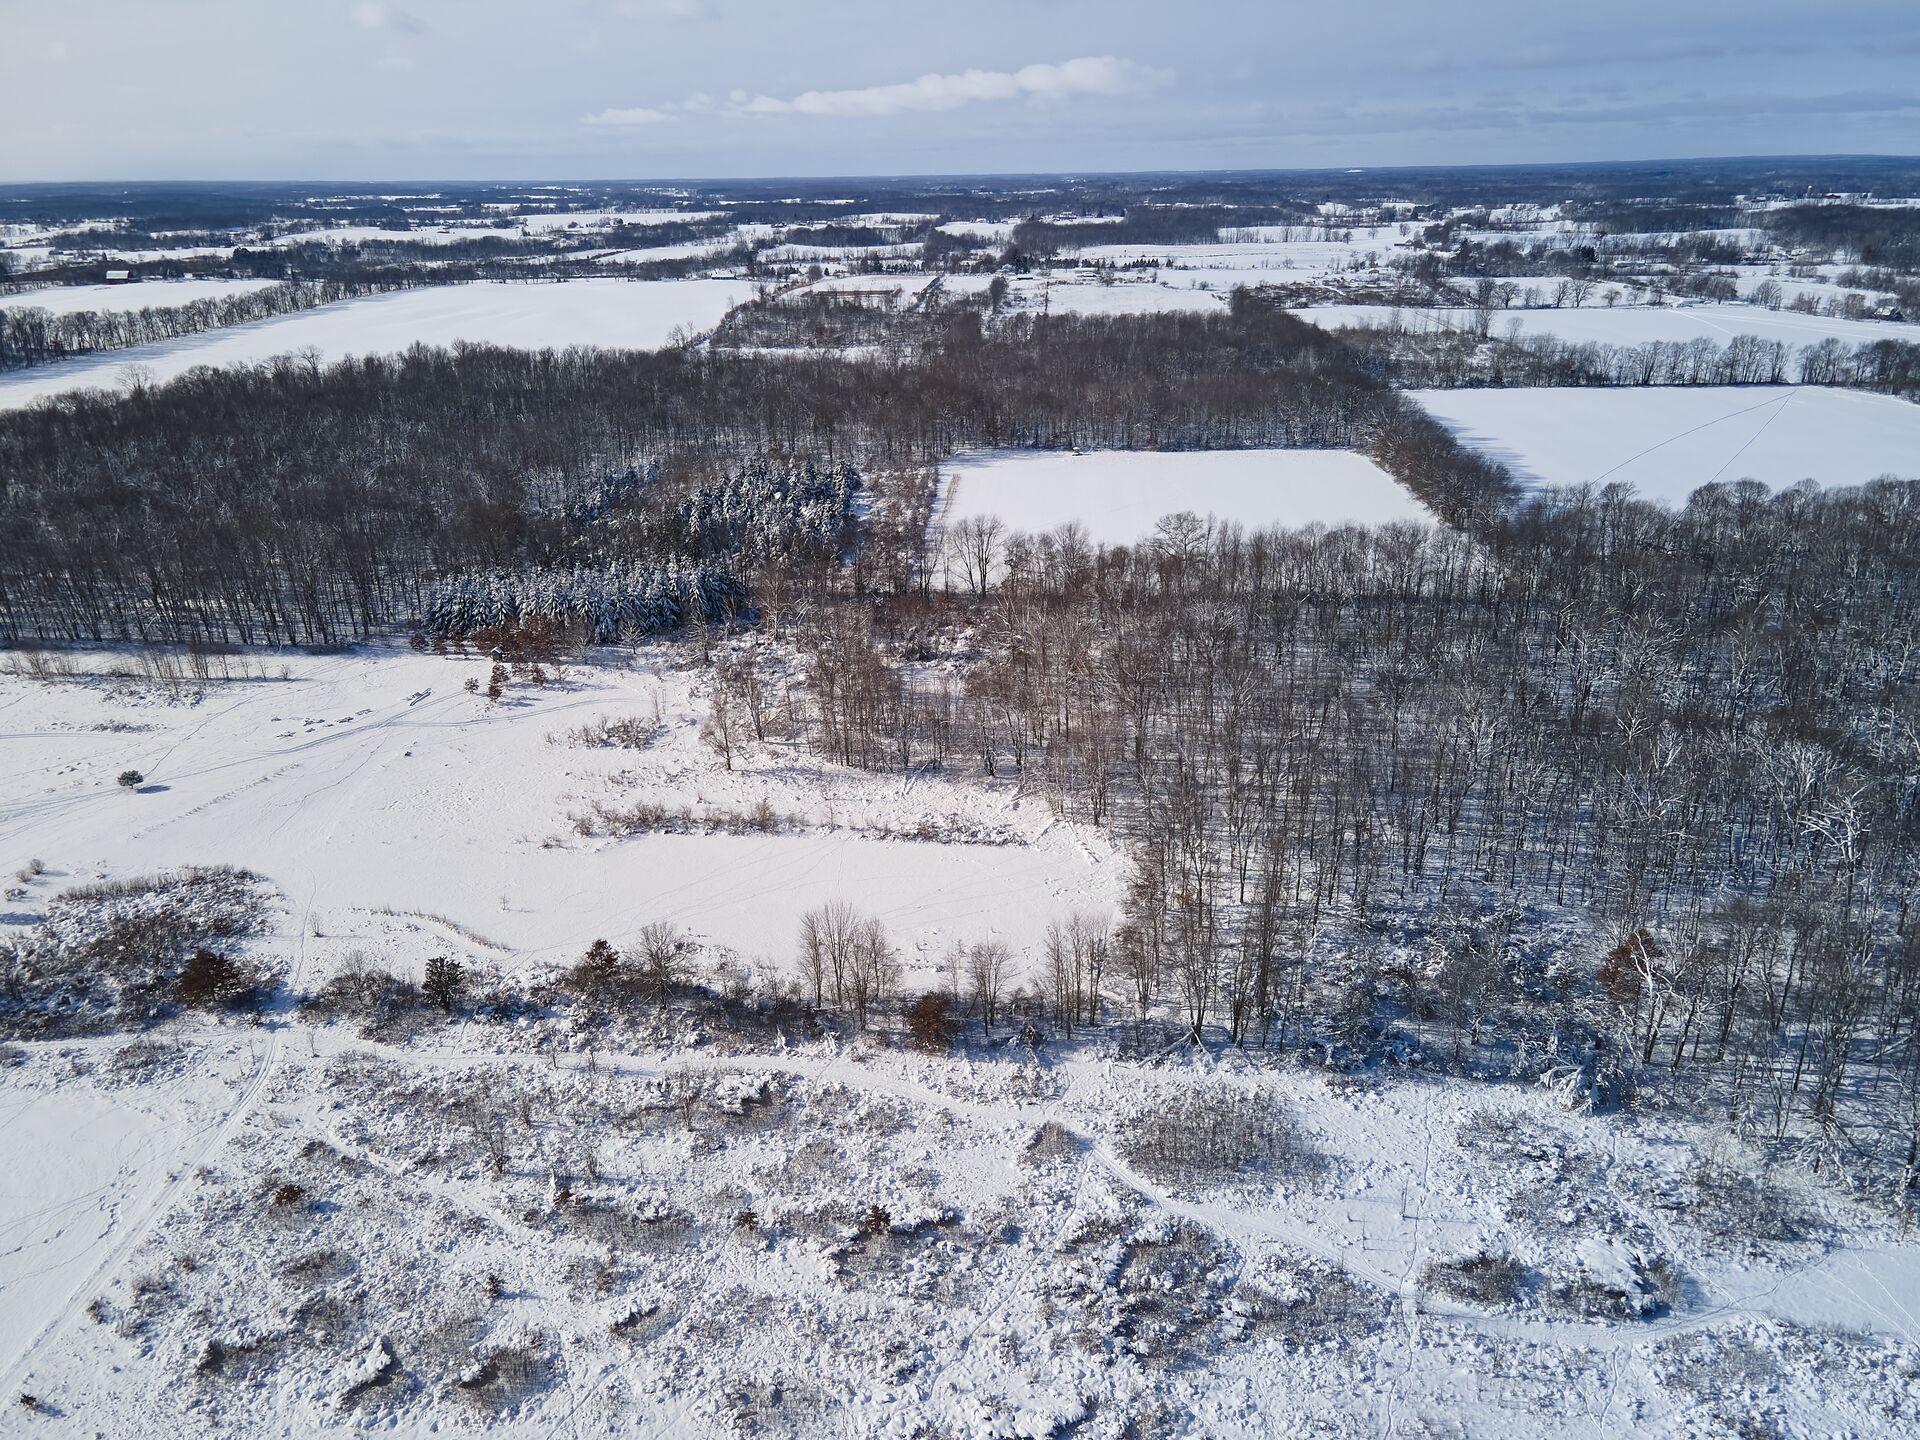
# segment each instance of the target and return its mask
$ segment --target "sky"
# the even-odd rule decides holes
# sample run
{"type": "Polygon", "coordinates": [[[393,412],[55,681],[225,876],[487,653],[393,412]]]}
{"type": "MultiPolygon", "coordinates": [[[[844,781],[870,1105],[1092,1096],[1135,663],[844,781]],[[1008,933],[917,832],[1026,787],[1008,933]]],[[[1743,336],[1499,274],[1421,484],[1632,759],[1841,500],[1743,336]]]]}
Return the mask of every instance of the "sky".
{"type": "Polygon", "coordinates": [[[135,179],[642,179],[1515,163],[1698,156],[1920,152],[1920,4],[1909,0],[1612,0],[1596,6],[1517,0],[865,0],[0,0],[0,182],[135,179]]]}

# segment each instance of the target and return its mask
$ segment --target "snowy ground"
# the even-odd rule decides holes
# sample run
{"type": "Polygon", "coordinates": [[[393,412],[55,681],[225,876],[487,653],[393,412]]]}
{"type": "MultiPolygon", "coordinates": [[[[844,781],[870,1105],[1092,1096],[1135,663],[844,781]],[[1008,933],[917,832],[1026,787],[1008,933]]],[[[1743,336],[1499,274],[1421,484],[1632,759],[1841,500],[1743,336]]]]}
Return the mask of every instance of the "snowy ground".
{"type": "Polygon", "coordinates": [[[310,310],[151,345],[117,350],[34,368],[0,378],[0,408],[13,408],[74,388],[119,388],[133,366],[153,382],[168,380],[196,366],[245,364],[311,348],[327,359],[402,351],[414,344],[450,345],[462,340],[537,349],[575,345],[653,349],[667,343],[676,331],[692,333],[712,328],[735,305],[753,297],[748,281],[582,279],[559,283],[486,282],[409,290],[344,301],[310,310]]]}
{"type": "Polygon", "coordinates": [[[1410,392],[1465,442],[1512,466],[1522,481],[1559,486],[1629,482],[1646,498],[1679,505],[1699,486],[1717,480],[1759,479],[1777,490],[1808,477],[1826,486],[1862,483],[1891,473],[1902,478],[1920,476],[1920,408],[1896,398],[1851,391],[1802,387],[1673,387],[1665,388],[1493,388],[1410,392]]]}
{"type": "Polygon", "coordinates": [[[1260,273],[1270,282],[1303,280],[1351,269],[1371,256],[1383,262],[1405,242],[1395,226],[1355,228],[1352,240],[1258,240],[1172,245],[1112,244],[1083,246],[1069,253],[1088,263],[1153,266],[1182,273],[1165,279],[1204,279],[1222,272],[1260,273]]]}
{"type": "Polygon", "coordinates": [[[1055,314],[1100,315],[1148,314],[1170,312],[1218,312],[1224,309],[1229,292],[1179,287],[1170,284],[1138,281],[1108,284],[1054,281],[1044,286],[1039,303],[1055,314]]]}
{"type": "Polygon", "coordinates": [[[220,1115],[215,1130],[126,1173],[136,1206],[101,1218],[77,1171],[88,1144],[28,1135],[28,1147],[55,1151],[54,1199],[107,1225],[101,1260],[82,1275],[0,1293],[31,1315],[33,1342],[0,1358],[4,1384],[41,1401],[29,1433],[298,1436],[347,1427],[397,1433],[1048,1437],[1454,1434],[1496,1436],[1907,1435],[1920,1415],[1919,1251],[1872,1214],[1794,1183],[1744,1179],[1744,1154],[1660,1117],[1581,1118],[1526,1086],[1472,1088],[1417,1075],[1353,1078],[1228,1056],[1144,1063],[1103,1048],[1038,1056],[1009,1045],[937,1060],[877,1042],[581,1053],[566,1036],[427,1023],[406,1046],[363,1041],[345,1027],[185,1027],[141,1046],[109,1041],[32,1048],[9,1088],[51,1119],[81,1116],[128,1093],[220,1115]],[[1147,1138],[1182,1096],[1248,1100],[1288,1119],[1284,1148],[1248,1170],[1171,1167],[1147,1138]],[[1509,1268],[1494,1293],[1461,1288],[1483,1256],[1509,1268]]]}
{"type": "Polygon", "coordinates": [[[1184,509],[1251,526],[1362,523],[1430,519],[1426,511],[1405,489],[1365,457],[1350,452],[1313,450],[1241,450],[1196,452],[1105,451],[1082,454],[1023,451],[985,452],[961,456],[941,464],[940,522],[949,525],[971,515],[997,515],[1011,528],[1036,533],[1077,519],[1093,540],[1128,545],[1145,536],[1163,515],[1184,509]]]}
{"type": "MultiPolygon", "coordinates": [[[[1883,340],[1920,343],[1920,324],[1824,317],[1739,304],[1701,304],[1675,307],[1630,306],[1511,310],[1495,312],[1489,334],[1495,339],[1548,334],[1570,342],[1634,345],[1657,341],[1673,343],[1705,338],[1721,345],[1741,334],[1784,343],[1796,350],[1831,337],[1851,345],[1883,340]]],[[[1443,329],[1471,331],[1475,318],[1471,310],[1345,305],[1296,309],[1291,313],[1327,329],[1385,325],[1392,320],[1412,330],[1443,329]]]]}
{"type": "MultiPolygon", "coordinates": [[[[1664,1112],[1576,1115],[1533,1084],[1464,1084],[1422,1070],[1342,1076],[1293,1055],[1197,1054],[1126,1025],[1028,1049],[1008,1024],[939,1058],[911,1051],[890,1019],[865,1038],[734,1029],[694,1013],[610,1044],[577,1005],[509,1021],[415,1013],[398,1032],[276,1009],[261,1020],[173,1019],[153,1032],[0,1047],[0,1384],[11,1434],[304,1436],[353,1429],[397,1434],[1081,1437],[1456,1434],[1487,1436],[1905,1435],[1920,1418],[1920,1251],[1881,1217],[1797,1176],[1767,1176],[1738,1143],[1664,1112]],[[1226,1150],[1192,1150],[1194,1106],[1256,1118],[1226,1150]]],[[[848,773],[788,743],[748,744],[732,772],[695,737],[707,684],[681,651],[657,645],[511,689],[498,705],[463,689],[486,665],[393,649],[240,657],[229,679],[169,686],[110,673],[132,657],[76,657],[68,679],[0,678],[0,838],[23,872],[0,923],[18,933],[74,882],[226,860],[258,870],[275,895],[248,957],[308,990],[359,956],[407,974],[440,952],[523,989],[576,959],[588,939],[671,918],[718,951],[787,962],[800,908],[843,897],[886,920],[917,990],[937,982],[949,940],[1006,937],[1024,983],[1046,920],[1114,904],[1123,866],[1105,834],[1058,820],[1010,780],[848,773]],[[569,815],[643,797],[717,814],[764,799],[794,822],[787,834],[579,837],[569,815]],[[632,746],[579,743],[601,716],[635,720],[632,746]],[[130,765],[147,775],[137,794],[111,780],[130,765]],[[879,838],[927,824],[947,840],[879,838]]],[[[1097,475],[1116,457],[1058,457],[1097,475]]]]}
{"type": "Polygon", "coordinates": [[[185,279],[146,281],[122,285],[53,286],[0,296],[0,309],[40,308],[55,315],[87,311],[112,311],[171,308],[206,299],[223,299],[272,286],[276,281],[251,279],[185,279]]]}
{"type": "Polygon", "coordinates": [[[1001,937],[1021,947],[1036,943],[1047,922],[1077,909],[1110,909],[1120,878],[1113,847],[1097,833],[1055,821],[1044,803],[1012,788],[934,776],[881,778],[815,762],[797,742],[750,746],[731,772],[696,737],[706,704],[695,676],[664,649],[644,650],[633,663],[571,668],[564,682],[515,686],[498,705],[462,689],[468,677],[485,683],[489,664],[394,651],[286,659],[290,677],[219,682],[175,700],[143,683],[102,679],[47,685],[0,678],[0,720],[11,761],[0,784],[0,846],[84,880],[187,864],[234,863],[262,873],[300,900],[325,938],[309,948],[313,964],[375,945],[394,925],[374,912],[431,913],[492,942],[482,953],[506,968],[574,958],[596,936],[623,943],[651,921],[669,920],[747,959],[788,957],[802,912],[831,899],[855,900],[912,939],[908,974],[923,973],[950,940],[1001,937]],[[785,835],[649,834],[614,840],[575,835],[574,816],[647,799],[704,815],[748,810],[760,799],[802,823],[785,835]],[[601,718],[655,720],[659,734],[642,749],[575,745],[568,733],[601,718]],[[927,823],[975,844],[880,838],[927,823]],[[130,796],[112,782],[127,767],[144,772],[148,789],[130,796]]]}

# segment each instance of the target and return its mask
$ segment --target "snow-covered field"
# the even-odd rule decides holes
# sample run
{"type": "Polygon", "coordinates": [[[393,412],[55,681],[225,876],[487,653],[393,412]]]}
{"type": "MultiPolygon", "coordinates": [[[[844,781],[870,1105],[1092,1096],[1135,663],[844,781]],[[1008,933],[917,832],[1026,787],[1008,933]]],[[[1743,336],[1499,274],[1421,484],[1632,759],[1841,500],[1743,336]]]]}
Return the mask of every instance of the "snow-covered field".
{"type": "MultiPolygon", "coordinates": [[[[1817,316],[1742,304],[1698,304],[1675,307],[1646,306],[1516,309],[1495,312],[1489,332],[1494,339],[1549,334],[1571,342],[1634,345],[1655,341],[1684,342],[1704,337],[1722,345],[1737,335],[1752,335],[1797,349],[1833,337],[1850,345],[1885,340],[1920,344],[1920,324],[1817,316]]],[[[1398,323],[1411,330],[1444,329],[1471,331],[1475,318],[1471,310],[1452,308],[1431,309],[1349,305],[1334,305],[1297,309],[1291,313],[1330,329],[1398,323]]]]}
{"type": "Polygon", "coordinates": [[[1365,457],[1350,452],[1315,450],[1239,450],[1195,452],[1105,451],[1086,453],[1012,451],[969,454],[942,463],[940,521],[947,526],[973,515],[996,515],[1013,529],[1040,533],[1072,520],[1083,524],[1092,540],[1129,545],[1149,533],[1161,517],[1181,510],[1252,526],[1363,523],[1429,520],[1429,514],[1405,489],[1365,457]]]}
{"type": "Polygon", "coordinates": [[[638,281],[585,279],[556,283],[486,282],[409,290],[345,301],[300,313],[38,367],[0,378],[0,408],[13,408],[74,388],[118,388],[132,366],[154,381],[166,381],[198,365],[237,365],[310,349],[327,359],[402,351],[414,344],[445,345],[466,341],[532,348],[583,346],[653,349],[669,342],[675,332],[700,332],[717,324],[731,307],[752,297],[751,282],[706,280],[638,281]]]}
{"type": "MultiPolygon", "coordinates": [[[[129,681],[45,687],[0,680],[10,763],[0,789],[0,843],[86,879],[188,863],[231,863],[263,872],[299,899],[329,936],[309,956],[344,954],[371,910],[432,911],[488,938],[513,965],[571,959],[596,936],[622,942],[653,920],[669,920],[747,958],[787,956],[802,912],[831,898],[857,899],[928,946],[997,935],[1028,946],[1057,915],[1111,904],[1119,870],[1107,848],[1010,790],[924,776],[908,784],[816,764],[796,745],[768,747],[727,771],[695,738],[704,702],[665,651],[645,652],[633,664],[574,668],[564,683],[517,687],[498,706],[461,688],[467,678],[487,679],[486,664],[402,652],[288,660],[292,678],[226,682],[192,705],[168,703],[129,681]],[[744,811],[764,798],[778,815],[806,817],[795,834],[651,834],[619,840],[579,838],[573,816],[642,799],[708,811],[744,811]],[[567,732],[603,717],[652,719],[659,709],[660,735],[642,750],[568,745],[567,732]],[[878,838],[926,822],[981,842],[951,844],[878,838]],[[149,791],[128,796],[112,777],[130,767],[147,775],[149,791]],[[142,728],[126,733],[96,727],[127,718],[142,728]]],[[[932,962],[910,954],[909,972],[932,962]]]]}
{"type": "Polygon", "coordinates": [[[1817,387],[1757,387],[1583,388],[1489,388],[1410,392],[1416,399],[1465,442],[1510,465],[1524,482],[1561,486],[1629,482],[1646,498],[1677,505],[1704,483],[1752,478],[1778,489],[1810,478],[1825,486],[1862,483],[1883,476],[1920,477],[1920,407],[1889,396],[1817,387]]]}
{"type": "Polygon", "coordinates": [[[90,311],[111,311],[172,308],[205,299],[223,299],[272,286],[273,281],[253,279],[185,279],[146,281],[123,285],[89,285],[48,287],[11,294],[0,294],[0,309],[40,308],[54,315],[90,311]]]}
{"type": "Polygon", "coordinates": [[[1227,293],[1141,281],[1111,283],[1055,282],[1044,285],[1042,302],[1051,313],[1085,315],[1117,315],[1174,312],[1216,312],[1225,308],[1227,293]]]}

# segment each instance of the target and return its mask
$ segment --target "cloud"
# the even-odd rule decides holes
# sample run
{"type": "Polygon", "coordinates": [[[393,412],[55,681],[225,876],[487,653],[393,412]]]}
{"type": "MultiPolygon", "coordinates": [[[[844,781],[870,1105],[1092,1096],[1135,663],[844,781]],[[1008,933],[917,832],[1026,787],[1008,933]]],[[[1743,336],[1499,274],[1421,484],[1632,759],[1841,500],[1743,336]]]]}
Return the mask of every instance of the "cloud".
{"type": "Polygon", "coordinates": [[[648,107],[614,108],[609,107],[595,114],[583,116],[580,123],[591,126],[629,127],[650,125],[672,122],[675,117],[664,110],[648,107]]]}
{"type": "Polygon", "coordinates": [[[349,14],[353,24],[359,28],[371,31],[391,30],[397,33],[413,35],[423,33],[425,25],[412,15],[374,0],[366,0],[351,7],[349,14]]]}
{"type": "Polygon", "coordinates": [[[705,0],[615,0],[609,9],[615,17],[640,21],[691,20],[709,18],[713,12],[705,0]]]}
{"type": "Polygon", "coordinates": [[[874,117],[949,110],[969,104],[1029,98],[1057,100],[1086,95],[1114,96],[1144,93],[1171,83],[1172,73],[1108,55],[1072,59],[1059,64],[1032,64],[1015,71],[969,70],[955,74],[930,73],[908,82],[846,90],[808,91],[788,99],[759,95],[733,101],[734,108],[749,114],[800,114],[843,117],[874,117]]]}

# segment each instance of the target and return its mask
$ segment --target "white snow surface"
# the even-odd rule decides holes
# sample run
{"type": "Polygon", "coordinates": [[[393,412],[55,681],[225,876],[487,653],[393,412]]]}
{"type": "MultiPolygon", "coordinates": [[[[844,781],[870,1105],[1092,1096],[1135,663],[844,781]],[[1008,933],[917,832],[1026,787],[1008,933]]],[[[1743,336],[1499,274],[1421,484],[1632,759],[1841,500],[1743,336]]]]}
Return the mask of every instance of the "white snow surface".
{"type": "Polygon", "coordinates": [[[1228,297],[1226,293],[1143,281],[1121,281],[1111,284],[1055,281],[1045,287],[1045,304],[1052,313],[1084,315],[1117,315],[1177,312],[1215,312],[1223,310],[1228,297]]]}
{"type": "Polygon", "coordinates": [[[0,408],[15,408],[74,388],[119,389],[133,366],[154,382],[169,380],[197,366],[246,364],[313,349],[325,360],[402,351],[415,344],[446,346],[465,341],[535,349],[586,346],[648,349],[667,344],[674,331],[699,332],[716,325],[731,307],[752,297],[754,287],[747,281],[578,279],[564,282],[486,282],[414,289],[360,298],[146,346],[110,351],[0,376],[0,408]]]}
{"type": "MultiPolygon", "coordinates": [[[[185,1018],[143,1035],[23,1043],[0,1055],[0,1380],[10,1433],[59,1436],[566,1435],[1020,1436],[1122,1437],[1142,1417],[1168,1437],[1455,1433],[1500,1439],[1727,1434],[1740,1421],[1801,1435],[1905,1436],[1920,1415],[1920,1250],[1885,1217],[1788,1172],[1753,1214],[1696,1211],[1690,1186],[1703,1154],[1737,1174],[1759,1163],[1720,1131],[1664,1111],[1584,1116],[1538,1086],[1448,1080],[1430,1072],[1337,1075],[1290,1056],[1184,1050],[1130,1059],[1109,1043],[979,1046],[934,1058],[882,1038],[756,1041],[708,1030],[610,1048],[566,1019],[419,1021],[414,1034],[378,1037],[281,1013],[264,1022],[185,1018]],[[1168,1179],[1127,1141],[1126,1119],[1202,1084],[1285,1107],[1315,1164],[1211,1182],[1168,1179]],[[1483,1253],[1513,1256],[1534,1277],[1511,1303],[1469,1303],[1433,1285],[1429,1265],[1483,1253]],[[1570,1288],[1621,1296],[1630,1320],[1553,1298],[1570,1288]],[[488,1385],[502,1347],[538,1358],[513,1385],[488,1385]],[[489,1115],[501,1126],[499,1164],[482,1148],[489,1115]]],[[[405,974],[446,953],[485,973],[532,979],[651,919],[676,919],[710,945],[789,956],[798,907],[835,894],[885,918],[921,989],[948,939],[1005,935],[1027,981],[1044,919],[1114,902],[1124,866],[1104,833],[1059,819],[1012,780],[855,774],[784,743],[748,746],[731,772],[695,739],[708,682],[683,649],[614,651],[492,705],[461,686],[487,663],[374,647],[332,656],[243,656],[241,678],[170,690],[109,674],[120,656],[78,656],[82,676],[49,684],[0,674],[0,843],[47,863],[0,916],[0,939],[77,881],[229,859],[258,870],[280,897],[249,957],[310,988],[359,953],[405,974]],[[593,797],[739,806],[761,797],[805,821],[797,834],[581,840],[564,817],[593,797]],[[603,714],[659,722],[643,749],[580,748],[566,732],[603,714]],[[928,819],[1001,846],[871,838],[928,819]],[[132,764],[150,783],[127,794],[110,777],[132,764]]]]}
{"type": "Polygon", "coordinates": [[[222,299],[270,287],[275,281],[255,279],[194,279],[158,280],[119,285],[53,286],[9,294],[0,294],[0,309],[40,308],[56,315],[90,311],[115,311],[174,308],[202,299],[222,299]]]}
{"type": "MultiPolygon", "coordinates": [[[[572,958],[596,936],[622,943],[650,921],[669,920],[746,958],[786,956],[803,911],[830,899],[853,899],[929,947],[999,935],[1021,945],[1035,944],[1048,921],[1071,909],[1110,906],[1119,869],[1105,840],[1062,823],[1005,784],[985,787],[927,775],[905,783],[816,763],[796,744],[762,747],[727,771],[696,739],[705,704],[695,677],[660,648],[627,665],[574,667],[564,683],[515,687],[498,706],[461,688],[469,676],[485,684],[489,663],[385,651],[290,661],[291,678],[214,686],[197,704],[140,704],[131,713],[151,729],[129,734],[87,728],[126,709],[114,684],[66,687],[47,695],[1,680],[13,762],[0,786],[0,839],[82,875],[144,873],[172,863],[231,863],[266,873],[317,913],[434,912],[489,938],[510,967],[572,958]],[[706,812],[745,809],[765,798],[777,813],[805,817],[799,834],[652,835],[583,841],[570,822],[597,802],[629,805],[640,798],[706,812]],[[652,718],[659,706],[661,736],[643,751],[569,746],[564,733],[603,716],[652,718]],[[978,836],[983,843],[953,844],[874,838],[926,822],[978,836]],[[162,789],[129,797],[112,780],[133,767],[162,789]]],[[[933,963],[913,954],[909,972],[933,963]]]]}
{"type": "MultiPolygon", "coordinates": [[[[1635,345],[1656,341],[1674,343],[1706,338],[1722,345],[1740,334],[1783,342],[1794,350],[1833,337],[1850,345],[1885,340],[1920,344],[1920,324],[1820,316],[1743,304],[1697,304],[1673,307],[1647,306],[1515,309],[1495,311],[1489,332],[1492,339],[1549,334],[1570,342],[1635,345]]],[[[1411,330],[1471,330],[1475,317],[1468,309],[1342,305],[1297,308],[1290,313],[1327,328],[1380,327],[1396,322],[1411,330]]]]}
{"type": "Polygon", "coordinates": [[[1645,498],[1679,506],[1701,484],[1753,478],[1777,490],[1809,478],[1824,486],[1857,484],[1891,474],[1901,478],[1920,477],[1920,407],[1893,397],[1840,389],[1758,386],[1634,388],[1475,388],[1409,392],[1462,441],[1511,466],[1521,482],[1557,486],[1628,482],[1645,498]]]}
{"type": "Polygon", "coordinates": [[[1182,510],[1252,526],[1428,521],[1429,514],[1410,493],[1366,457],[1347,451],[1253,449],[1201,452],[1099,451],[1084,453],[1025,451],[977,452],[946,461],[941,466],[940,522],[946,526],[972,515],[996,515],[1012,529],[1039,533],[1070,521],[1080,522],[1094,541],[1128,545],[1145,537],[1161,517],[1182,510]]]}

